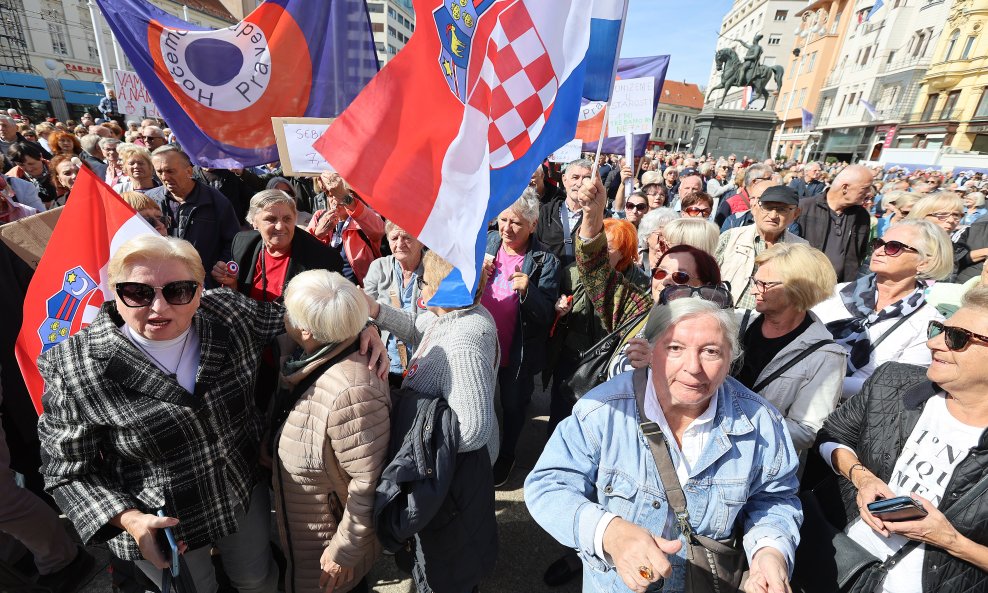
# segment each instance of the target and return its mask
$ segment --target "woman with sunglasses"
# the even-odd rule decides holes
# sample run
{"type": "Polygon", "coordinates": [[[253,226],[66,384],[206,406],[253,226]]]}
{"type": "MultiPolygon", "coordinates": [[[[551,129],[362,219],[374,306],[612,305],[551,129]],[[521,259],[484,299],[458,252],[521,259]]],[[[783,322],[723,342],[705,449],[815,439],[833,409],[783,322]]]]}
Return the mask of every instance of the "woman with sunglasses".
{"type": "Polygon", "coordinates": [[[863,382],[882,364],[891,360],[925,366],[930,364],[930,354],[925,345],[925,332],[929,321],[944,319],[935,307],[926,302],[927,280],[942,280],[953,270],[952,245],[941,228],[925,220],[906,220],[889,228],[882,239],[874,239],[870,267],[871,273],[851,282],[838,285],[833,296],[812,309],[848,353],[847,370],[843,388],[843,399],[849,398],[859,391],[863,382]]]}
{"type": "Polygon", "coordinates": [[[951,239],[953,246],[954,271],[945,281],[952,282],[961,267],[965,267],[971,263],[970,250],[967,244],[965,234],[966,228],[961,228],[960,223],[964,216],[964,204],[959,195],[953,192],[940,191],[926,196],[915,203],[909,215],[909,219],[925,220],[929,221],[943,229],[951,239]]]}
{"type": "MultiPolygon", "coordinates": [[[[988,464],[988,400],[985,396],[988,391],[988,287],[978,286],[965,295],[960,309],[947,321],[931,320],[923,331],[930,362],[921,367],[893,362],[878,369],[856,396],[838,408],[826,421],[818,437],[820,456],[843,478],[840,489],[847,535],[881,562],[908,545],[913,548],[887,569],[881,584],[873,590],[901,593],[930,593],[955,590],[988,591],[988,532],[983,528],[988,518],[988,494],[984,490],[988,464]],[[923,508],[919,518],[908,520],[883,519],[867,510],[870,502],[906,495],[923,508]]],[[[820,579],[825,570],[811,570],[811,579],[820,579]]]]}
{"type": "Polygon", "coordinates": [[[846,351],[834,342],[826,327],[810,309],[830,297],[836,284],[836,275],[832,265],[821,251],[801,243],[779,243],[760,253],[754,260],[756,270],[750,280],[755,310],[738,310],[741,327],[740,334],[744,355],[731,374],[740,382],[761,395],[778,409],[784,417],[797,452],[807,450],[813,445],[816,434],[839,401],[846,368],[846,351]]]}
{"type": "MultiPolygon", "coordinates": [[[[215,544],[223,553],[224,568],[240,592],[275,593],[279,574],[268,547],[270,507],[267,486],[257,468],[262,422],[252,398],[256,371],[263,346],[284,330],[282,306],[254,301],[228,290],[202,292],[205,273],[197,250],[187,241],[150,234],[131,239],[119,248],[108,263],[108,283],[118,300],[105,302],[93,323],[45,353],[38,362],[46,384],[45,410],[39,422],[48,490],[73,522],[84,543],[108,542],[113,553],[125,560],[133,560],[158,587],[171,561],[159,548],[160,529],[173,529],[188,568],[200,592],[217,591],[210,550],[215,544]]],[[[81,292],[93,288],[85,276],[69,274],[68,281],[81,292]]]]}
{"type": "Polygon", "coordinates": [[[633,192],[625,203],[624,212],[624,218],[637,228],[643,217],[649,212],[649,206],[647,196],[641,190],[633,192]]]}

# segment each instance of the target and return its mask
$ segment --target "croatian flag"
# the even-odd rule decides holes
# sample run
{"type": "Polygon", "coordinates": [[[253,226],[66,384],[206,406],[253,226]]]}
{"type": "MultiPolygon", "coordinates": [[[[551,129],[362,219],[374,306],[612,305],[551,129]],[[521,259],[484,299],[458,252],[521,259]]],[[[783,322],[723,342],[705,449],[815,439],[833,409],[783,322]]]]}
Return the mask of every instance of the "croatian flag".
{"type": "Polygon", "coordinates": [[[439,306],[461,306],[471,303],[483,256],[486,224],[521,195],[534,171],[548,155],[574,138],[582,98],[606,101],[612,89],[627,0],[416,0],[417,28],[408,45],[379,74],[313,146],[374,209],[417,237],[456,267],[428,304],[439,306]]]}
{"type": "Polygon", "coordinates": [[[802,113],[802,128],[804,132],[812,131],[815,127],[814,121],[814,117],[813,113],[804,108],[801,109],[802,113]]]}
{"type": "Polygon", "coordinates": [[[142,0],[96,0],[120,44],[161,113],[192,160],[204,167],[235,168],[265,164],[279,159],[270,117],[333,117],[341,113],[379,69],[365,0],[266,0],[240,23],[216,31],[183,21],[142,0]]]}
{"type": "MultiPolygon", "coordinates": [[[[619,60],[616,79],[653,78],[653,95],[652,108],[653,114],[660,100],[661,92],[669,63],[669,55],[632,58],[623,58],[619,60]]],[[[584,141],[583,150],[587,152],[596,152],[605,118],[604,108],[606,102],[583,99],[581,107],[576,137],[584,141]]],[[[624,136],[616,137],[609,136],[605,138],[601,152],[605,154],[625,154],[624,136]]],[[[637,156],[644,156],[650,134],[634,134],[634,149],[637,156]]]]}
{"type": "Polygon", "coordinates": [[[884,4],[883,0],[876,0],[874,4],[868,13],[866,19],[864,20],[868,21],[881,9],[884,4]]]}
{"type": "Polygon", "coordinates": [[[139,235],[156,233],[151,226],[87,167],[82,167],[66,204],[30,283],[25,300],[23,322],[15,347],[15,354],[33,403],[39,416],[42,412],[41,397],[45,387],[35,362],[39,356],[92,322],[103,302],[114,298],[107,284],[107,265],[112,254],[126,241],[139,235]]]}

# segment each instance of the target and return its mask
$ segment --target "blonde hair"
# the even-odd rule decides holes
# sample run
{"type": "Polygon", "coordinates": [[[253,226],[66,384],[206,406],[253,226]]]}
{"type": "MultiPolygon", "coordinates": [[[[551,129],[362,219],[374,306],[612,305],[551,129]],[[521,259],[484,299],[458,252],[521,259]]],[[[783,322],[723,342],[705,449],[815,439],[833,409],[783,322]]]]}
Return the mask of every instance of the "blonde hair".
{"type": "Polygon", "coordinates": [[[132,266],[140,262],[169,261],[178,261],[185,265],[193,279],[203,284],[205,277],[205,271],[200,256],[193,245],[187,241],[173,237],[167,237],[156,234],[144,234],[129,240],[119,247],[110,260],[108,266],[108,282],[111,287],[115,287],[118,282],[122,282],[132,266]]]}
{"type": "Polygon", "coordinates": [[[909,214],[908,218],[921,220],[937,212],[948,211],[957,212],[963,215],[965,211],[963,201],[957,193],[944,191],[926,195],[917,201],[913,206],[909,214]]]}
{"type": "Polygon", "coordinates": [[[282,190],[272,189],[259,191],[251,198],[247,214],[245,218],[248,223],[253,224],[255,218],[258,213],[274,205],[279,203],[288,205],[291,211],[297,215],[297,208],[295,199],[282,190]]]}
{"type": "Polygon", "coordinates": [[[686,217],[669,221],[663,228],[663,235],[669,247],[682,244],[692,246],[711,255],[715,253],[720,234],[716,225],[707,219],[686,217]]]}
{"type": "Polygon", "coordinates": [[[984,311],[988,311],[988,286],[979,283],[966,292],[962,298],[962,307],[967,307],[976,308],[984,311]]]}
{"type": "Polygon", "coordinates": [[[125,142],[118,145],[116,150],[121,163],[124,163],[132,157],[142,158],[148,165],[153,172],[153,165],[151,159],[151,155],[147,148],[134,144],[125,142]]]}
{"type": "Polygon", "coordinates": [[[915,248],[923,261],[928,263],[925,270],[917,270],[917,278],[924,279],[942,280],[950,275],[954,269],[953,250],[953,244],[945,231],[935,224],[924,219],[914,219],[911,212],[909,217],[888,228],[894,228],[902,226],[909,226],[917,228],[919,241],[911,246],[915,248]]]}
{"type": "Polygon", "coordinates": [[[161,212],[160,206],[152,199],[140,192],[132,191],[128,191],[120,194],[121,198],[137,211],[140,211],[146,209],[153,209],[161,212]]]}
{"type": "Polygon", "coordinates": [[[756,267],[772,262],[789,302],[800,312],[805,312],[831,296],[837,283],[835,270],[826,255],[819,250],[804,244],[778,243],[759,254],[755,259],[756,267]]]}
{"type": "Polygon", "coordinates": [[[911,192],[903,190],[893,190],[885,194],[885,201],[893,205],[900,210],[903,208],[910,208],[924,196],[915,192],[911,192]]]}
{"type": "Polygon", "coordinates": [[[357,336],[366,324],[368,316],[368,306],[362,291],[338,273],[321,270],[310,270],[301,273],[294,277],[285,288],[284,295],[287,322],[296,329],[304,329],[311,333],[314,339],[323,344],[340,343],[357,336]]]}

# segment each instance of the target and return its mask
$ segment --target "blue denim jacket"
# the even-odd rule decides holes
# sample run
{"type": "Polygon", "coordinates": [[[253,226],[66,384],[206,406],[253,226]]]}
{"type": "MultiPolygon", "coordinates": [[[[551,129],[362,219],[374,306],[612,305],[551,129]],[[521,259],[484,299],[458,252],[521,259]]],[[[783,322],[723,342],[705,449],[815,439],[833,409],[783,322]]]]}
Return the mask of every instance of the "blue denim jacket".
{"type": "MultiPolygon", "coordinates": [[[[629,592],[613,567],[594,553],[594,531],[604,512],[610,512],[663,536],[670,509],[645,437],[640,431],[631,371],[620,375],[589,392],[575,406],[572,415],[559,424],[525,483],[525,500],[534,519],[561,544],[576,549],[584,563],[584,592],[629,592]]],[[[708,445],[684,487],[691,524],[698,534],[717,539],[729,539],[736,521],[740,520],[749,561],[756,542],[769,537],[784,552],[791,572],[802,516],[797,490],[797,456],[782,418],[776,409],[729,376],[718,392],[717,409],[708,445]]],[[[685,546],[671,561],[674,573],[665,581],[664,592],[684,592],[685,546]]]]}

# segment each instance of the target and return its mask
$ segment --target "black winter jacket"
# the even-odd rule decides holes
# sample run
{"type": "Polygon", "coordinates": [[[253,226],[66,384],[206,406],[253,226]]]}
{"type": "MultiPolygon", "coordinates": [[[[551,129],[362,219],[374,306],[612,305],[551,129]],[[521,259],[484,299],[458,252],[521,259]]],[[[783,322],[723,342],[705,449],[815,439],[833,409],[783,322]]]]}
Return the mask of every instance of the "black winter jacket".
{"type": "Polygon", "coordinates": [[[386,549],[396,551],[404,547],[407,541],[417,534],[426,566],[416,566],[413,572],[417,590],[439,593],[460,593],[473,590],[482,578],[493,571],[498,551],[497,528],[494,507],[494,488],[490,459],[486,448],[458,454],[459,432],[456,416],[443,397],[422,394],[409,389],[394,392],[389,450],[390,461],[383,471],[376,493],[374,516],[376,533],[386,549]]]}
{"type": "Polygon", "coordinates": [[[570,230],[571,245],[574,256],[566,256],[564,231],[562,220],[560,216],[560,208],[565,208],[565,192],[561,192],[557,198],[541,206],[538,222],[535,230],[535,234],[539,242],[543,244],[547,250],[557,257],[563,267],[575,261],[575,239],[579,232],[579,224],[574,225],[570,230]]]}
{"type": "Polygon", "coordinates": [[[983,269],[984,261],[976,263],[970,259],[969,251],[988,248],[988,217],[983,217],[972,224],[966,229],[961,237],[959,242],[964,244],[968,250],[968,254],[956,263],[958,273],[955,281],[958,283],[963,283],[972,278],[980,275],[983,269]]]}
{"type": "MultiPolygon", "coordinates": [[[[905,442],[916,425],[927,401],[941,389],[926,378],[926,368],[891,362],[879,367],[857,395],[849,399],[830,415],[817,435],[817,443],[836,442],[854,449],[861,463],[887,484],[891,478],[894,467],[905,442]]],[[[924,550],[922,592],[974,593],[988,591],[988,573],[967,562],[951,556],[943,549],[927,544],[924,550]]],[[[988,470],[988,429],[982,435],[979,443],[959,464],[950,478],[939,509],[946,512],[952,502],[963,496],[988,470]]],[[[952,522],[960,533],[981,545],[988,545],[988,493],[963,510],[952,522]]],[[[841,493],[848,519],[858,516],[855,487],[846,480],[841,480],[841,493]]]]}
{"type": "Polygon", "coordinates": [[[847,217],[845,231],[840,237],[833,231],[830,210],[825,193],[817,196],[801,199],[799,205],[801,212],[797,222],[802,230],[802,237],[808,241],[810,245],[826,253],[825,245],[829,241],[842,241],[843,262],[833,262],[837,276],[838,282],[849,282],[855,280],[861,264],[868,253],[868,247],[871,226],[870,217],[866,209],[860,206],[852,206],[844,210],[843,216],[847,217]]]}

